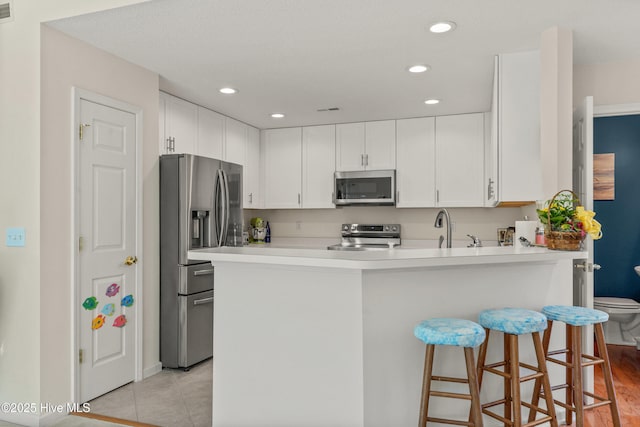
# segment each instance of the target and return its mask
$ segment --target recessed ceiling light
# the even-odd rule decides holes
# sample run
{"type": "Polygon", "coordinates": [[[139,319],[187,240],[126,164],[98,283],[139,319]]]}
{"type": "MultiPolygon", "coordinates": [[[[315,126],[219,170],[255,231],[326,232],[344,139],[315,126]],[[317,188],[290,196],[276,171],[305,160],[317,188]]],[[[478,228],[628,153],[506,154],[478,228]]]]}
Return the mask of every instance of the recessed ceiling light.
{"type": "Polygon", "coordinates": [[[238,91],[236,89],[228,87],[224,87],[219,90],[220,93],[227,94],[236,94],[238,91]]]}
{"type": "Polygon", "coordinates": [[[285,116],[284,114],[280,113],[275,113],[271,114],[271,117],[274,118],[284,118],[285,116]]]}
{"type": "Polygon", "coordinates": [[[423,65],[419,64],[420,65],[414,65],[409,67],[408,70],[409,72],[414,73],[421,73],[426,71],[430,69],[431,68],[427,65],[423,65]]]}
{"type": "Polygon", "coordinates": [[[431,25],[429,29],[432,33],[445,33],[453,30],[457,27],[456,26],[455,22],[447,21],[440,21],[442,22],[437,22],[431,25]]]}
{"type": "Polygon", "coordinates": [[[434,105],[439,103],[441,101],[438,99],[428,99],[423,102],[428,105],[434,105]]]}

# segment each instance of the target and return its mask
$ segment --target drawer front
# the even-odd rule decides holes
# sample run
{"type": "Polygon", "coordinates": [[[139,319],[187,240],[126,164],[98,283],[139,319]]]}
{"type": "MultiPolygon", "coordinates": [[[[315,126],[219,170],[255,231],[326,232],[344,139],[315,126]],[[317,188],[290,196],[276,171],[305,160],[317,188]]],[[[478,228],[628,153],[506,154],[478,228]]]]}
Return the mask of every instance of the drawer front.
{"type": "Polygon", "coordinates": [[[209,263],[204,264],[192,265],[179,267],[179,286],[178,293],[182,295],[187,295],[214,289],[214,267],[209,263]]]}

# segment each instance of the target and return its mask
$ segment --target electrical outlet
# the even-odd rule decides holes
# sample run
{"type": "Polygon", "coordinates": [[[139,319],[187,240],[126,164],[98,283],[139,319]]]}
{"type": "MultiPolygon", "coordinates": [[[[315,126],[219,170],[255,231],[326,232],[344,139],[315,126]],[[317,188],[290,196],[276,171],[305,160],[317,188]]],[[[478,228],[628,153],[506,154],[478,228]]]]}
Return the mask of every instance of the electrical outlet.
{"type": "Polygon", "coordinates": [[[6,246],[13,247],[25,247],[25,227],[14,227],[12,228],[6,228],[6,246]]]}

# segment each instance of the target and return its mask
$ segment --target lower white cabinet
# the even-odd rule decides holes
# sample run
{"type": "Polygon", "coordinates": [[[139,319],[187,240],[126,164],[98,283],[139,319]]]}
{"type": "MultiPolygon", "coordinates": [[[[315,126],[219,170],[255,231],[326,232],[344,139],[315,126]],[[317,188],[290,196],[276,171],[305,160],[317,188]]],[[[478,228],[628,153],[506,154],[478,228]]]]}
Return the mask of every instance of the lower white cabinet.
{"type": "Polygon", "coordinates": [[[335,166],[335,136],[336,132],[335,125],[325,125],[323,126],[311,126],[302,128],[302,208],[335,208],[333,201],[333,190],[335,166]]]}
{"type": "Polygon", "coordinates": [[[435,122],[436,127],[435,136],[436,146],[435,150],[436,188],[436,207],[484,207],[484,114],[480,113],[436,117],[435,122]]]}
{"type": "Polygon", "coordinates": [[[271,129],[263,131],[262,145],[263,161],[263,181],[264,187],[263,198],[263,207],[267,209],[288,208],[300,208],[302,200],[301,187],[302,155],[302,128],[271,129]]]}
{"type": "Polygon", "coordinates": [[[396,176],[397,200],[396,204],[397,208],[430,207],[435,207],[435,117],[424,117],[408,119],[397,120],[396,127],[396,176]]]}

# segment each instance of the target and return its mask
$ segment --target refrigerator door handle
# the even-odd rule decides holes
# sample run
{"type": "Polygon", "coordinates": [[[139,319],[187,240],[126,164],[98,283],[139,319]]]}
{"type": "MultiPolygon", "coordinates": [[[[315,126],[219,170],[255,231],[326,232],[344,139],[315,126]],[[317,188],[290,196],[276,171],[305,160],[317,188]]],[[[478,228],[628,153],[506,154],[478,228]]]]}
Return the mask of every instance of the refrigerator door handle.
{"type": "Polygon", "coordinates": [[[222,175],[224,184],[224,194],[225,200],[224,205],[225,209],[224,213],[225,213],[223,221],[224,221],[224,236],[225,241],[228,234],[230,219],[231,210],[230,207],[230,198],[229,189],[228,176],[226,172],[222,171],[222,175]]]}
{"type": "MultiPolygon", "coordinates": [[[[219,231],[218,238],[217,246],[219,247],[223,246],[225,238],[227,213],[228,201],[226,190],[225,176],[223,171],[220,168],[217,172],[217,179],[216,192],[218,195],[218,187],[221,193],[222,199],[217,211],[216,212],[216,221],[217,231],[219,231]]],[[[216,201],[218,198],[216,195],[216,201]]]]}
{"type": "Polygon", "coordinates": [[[193,301],[193,305],[195,306],[204,304],[213,303],[214,298],[212,297],[207,297],[209,298],[205,298],[196,300],[193,301]]]}

